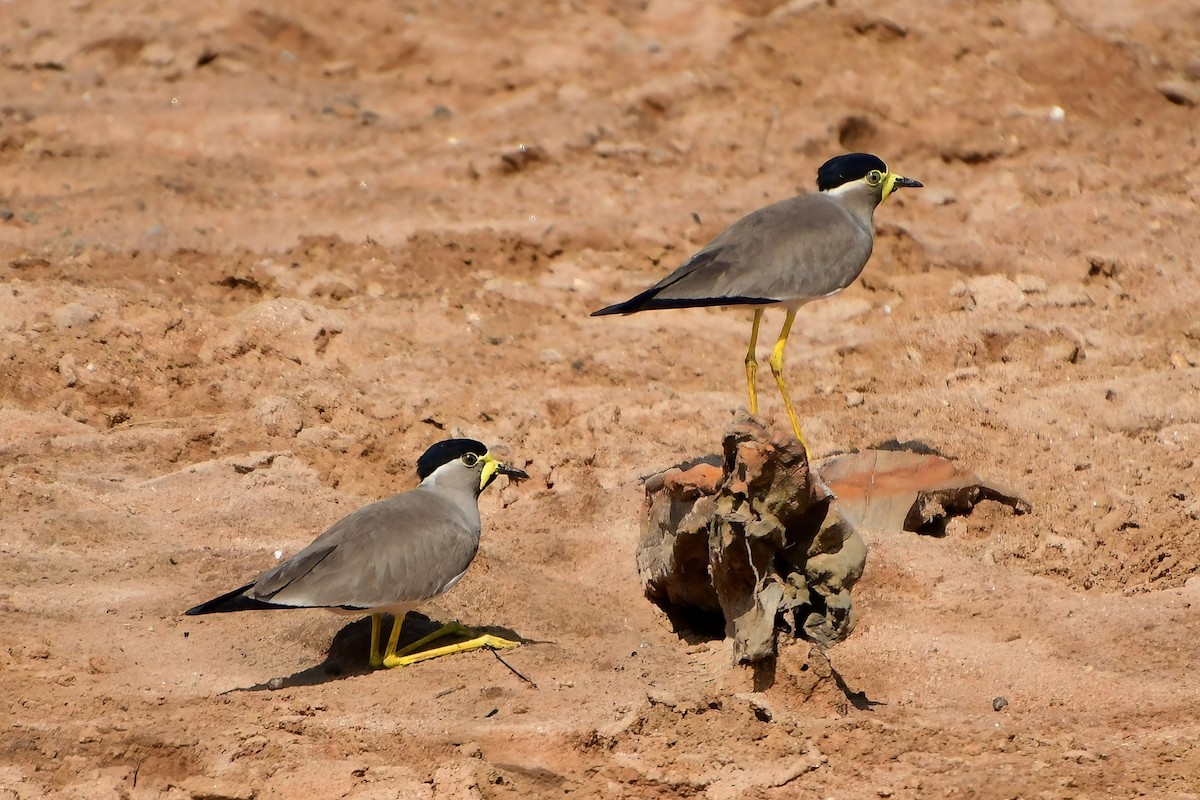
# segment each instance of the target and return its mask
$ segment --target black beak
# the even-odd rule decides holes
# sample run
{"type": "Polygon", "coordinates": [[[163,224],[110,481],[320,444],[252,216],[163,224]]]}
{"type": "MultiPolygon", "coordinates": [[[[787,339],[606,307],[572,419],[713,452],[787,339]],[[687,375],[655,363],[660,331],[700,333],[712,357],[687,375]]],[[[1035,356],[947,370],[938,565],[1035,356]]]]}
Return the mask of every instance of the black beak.
{"type": "Polygon", "coordinates": [[[917,180],[905,177],[897,177],[893,189],[904,188],[923,188],[923,184],[917,180]]]}
{"type": "Polygon", "coordinates": [[[496,468],[496,473],[508,476],[510,479],[517,480],[529,479],[529,475],[522,470],[505,465],[501,465],[496,468]]]}

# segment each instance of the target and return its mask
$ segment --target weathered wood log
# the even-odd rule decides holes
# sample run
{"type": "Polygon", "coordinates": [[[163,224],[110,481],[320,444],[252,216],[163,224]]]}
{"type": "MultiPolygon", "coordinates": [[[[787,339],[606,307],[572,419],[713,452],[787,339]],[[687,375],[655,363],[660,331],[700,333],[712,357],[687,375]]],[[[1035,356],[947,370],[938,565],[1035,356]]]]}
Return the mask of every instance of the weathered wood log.
{"type": "Polygon", "coordinates": [[[840,513],[832,493],[811,470],[802,447],[792,436],[774,436],[757,420],[741,412],[723,439],[723,455],[664,471],[647,479],[644,527],[636,558],[648,598],[670,613],[689,612],[723,616],[726,635],[732,638],[735,663],[752,663],[775,657],[777,631],[782,629],[826,648],[848,636],[857,620],[850,593],[866,562],[866,543],[840,513]]]}

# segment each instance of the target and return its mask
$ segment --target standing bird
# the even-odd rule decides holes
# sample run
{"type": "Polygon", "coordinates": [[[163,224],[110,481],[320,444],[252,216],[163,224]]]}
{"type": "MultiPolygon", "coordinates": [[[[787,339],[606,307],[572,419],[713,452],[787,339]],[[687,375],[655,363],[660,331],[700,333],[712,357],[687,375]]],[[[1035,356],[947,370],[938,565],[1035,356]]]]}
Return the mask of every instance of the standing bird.
{"type": "Polygon", "coordinates": [[[854,281],[863,270],[873,249],[873,212],[897,188],[922,186],[921,182],[890,172],[884,162],[873,154],[855,153],[830,158],[817,172],[818,192],[796,196],[759,209],[738,220],[663,280],[629,300],[594,311],[592,316],[634,313],[647,310],[717,306],[751,306],[755,312],[745,363],[751,414],[757,414],[756,369],[756,346],[763,309],[777,304],[786,309],[786,317],[769,362],[795,435],[810,454],[783,377],[783,354],[798,308],[811,301],[836,294],[854,281]]]}
{"type": "Polygon", "coordinates": [[[338,521],[300,552],[260,576],[255,581],[184,612],[188,615],[271,609],[324,608],[342,614],[371,614],[372,628],[369,663],[374,667],[392,668],[439,656],[473,649],[515,647],[519,643],[488,635],[478,636],[455,622],[396,652],[405,613],[452,588],[463,576],[478,551],[481,529],[478,496],[500,474],[517,480],[529,477],[524,471],[506,466],[495,459],[481,442],[469,439],[450,439],[431,446],[416,463],[420,483],[415,489],[366,506],[338,521]],[[419,648],[446,634],[473,635],[472,640],[418,653],[419,648]],[[395,615],[386,650],[379,652],[382,615],[395,615]]]}

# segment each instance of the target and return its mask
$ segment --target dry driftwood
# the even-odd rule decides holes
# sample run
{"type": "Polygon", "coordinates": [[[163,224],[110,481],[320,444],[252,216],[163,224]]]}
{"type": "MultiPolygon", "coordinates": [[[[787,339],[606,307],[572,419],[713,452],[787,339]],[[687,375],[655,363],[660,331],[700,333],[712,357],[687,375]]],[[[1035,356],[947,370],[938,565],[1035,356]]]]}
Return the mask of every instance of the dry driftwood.
{"type": "Polygon", "coordinates": [[[741,412],[723,439],[723,454],[663,471],[645,479],[646,509],[637,562],[647,596],[680,623],[689,613],[723,617],[726,635],[733,639],[735,662],[750,663],[774,657],[779,626],[824,648],[848,637],[857,619],[850,594],[866,563],[867,547],[858,529],[937,532],[951,515],[969,513],[979,500],[997,500],[1024,514],[1029,503],[939,456],[903,451],[870,450],[832,459],[821,466],[826,483],[812,471],[798,442],[790,436],[773,436],[759,421],[741,412]]]}
{"type": "Polygon", "coordinates": [[[736,663],[757,662],[775,656],[777,620],[782,619],[793,633],[826,647],[848,636],[856,619],[849,592],[861,574],[866,558],[866,543],[838,512],[832,493],[810,473],[802,446],[790,437],[774,437],[756,420],[742,414],[724,438],[721,467],[709,461],[660,473],[646,480],[647,505],[643,537],[638,549],[638,566],[649,598],[669,611],[696,610],[724,615],[726,634],[733,639],[736,663]]]}

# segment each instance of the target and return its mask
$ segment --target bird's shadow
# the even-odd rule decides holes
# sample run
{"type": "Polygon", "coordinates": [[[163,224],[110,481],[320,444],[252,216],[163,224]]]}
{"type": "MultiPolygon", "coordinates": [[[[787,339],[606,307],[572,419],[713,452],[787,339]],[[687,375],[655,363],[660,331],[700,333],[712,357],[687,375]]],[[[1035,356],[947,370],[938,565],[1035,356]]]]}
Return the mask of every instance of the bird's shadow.
{"type": "MultiPolygon", "coordinates": [[[[815,648],[809,657],[813,660],[800,666],[801,671],[807,671],[813,663],[822,671],[827,670],[836,687],[844,696],[849,705],[860,711],[872,711],[874,706],[887,705],[885,701],[870,700],[865,691],[852,689],[838,670],[833,665],[825,651],[815,648]]],[[[756,692],[765,691],[775,685],[777,676],[777,659],[771,658],[753,665],[753,685],[756,692]]]]}
{"type": "Polygon", "coordinates": [[[872,711],[876,705],[886,705],[885,701],[870,700],[865,691],[851,689],[839,671],[831,666],[831,673],[837,687],[844,695],[851,706],[858,710],[872,711]]]}
{"type": "MultiPolygon", "coordinates": [[[[370,665],[367,656],[371,638],[371,618],[367,616],[345,625],[336,633],[327,650],[324,661],[284,677],[276,677],[262,683],[230,689],[221,694],[268,691],[305,686],[315,686],[351,677],[365,675],[375,671],[370,665]]],[[[399,649],[441,628],[443,623],[434,621],[420,612],[409,612],[405,619],[398,645],[399,649]]],[[[536,644],[541,642],[523,637],[511,629],[499,626],[472,626],[471,630],[477,635],[489,634],[524,644],[536,644]]],[[[463,640],[463,636],[449,635],[430,644],[430,648],[463,640]]],[[[381,634],[384,641],[391,630],[392,616],[388,615],[384,617],[381,634]]]]}

